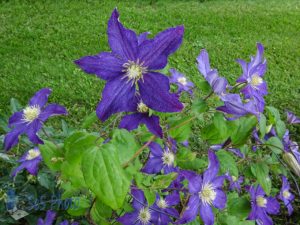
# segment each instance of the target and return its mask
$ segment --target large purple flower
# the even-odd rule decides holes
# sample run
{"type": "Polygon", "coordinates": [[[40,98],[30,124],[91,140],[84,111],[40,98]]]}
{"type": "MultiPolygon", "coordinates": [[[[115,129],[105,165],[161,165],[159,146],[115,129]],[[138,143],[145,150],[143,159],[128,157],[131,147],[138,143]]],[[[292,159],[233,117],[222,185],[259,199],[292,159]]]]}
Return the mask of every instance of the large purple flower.
{"type": "Polygon", "coordinates": [[[218,71],[215,69],[211,69],[210,65],[209,58],[207,51],[204,49],[202,49],[198,57],[197,56],[198,65],[198,69],[212,88],[212,89],[217,95],[221,95],[225,93],[228,85],[228,81],[223,77],[221,77],[218,75],[218,71]]]}
{"type": "Polygon", "coordinates": [[[188,81],[184,75],[180,73],[175,69],[171,68],[173,69],[170,69],[171,77],[169,78],[170,82],[171,83],[176,84],[178,87],[178,93],[180,93],[184,91],[190,93],[188,94],[192,94],[193,93],[192,89],[194,86],[194,84],[190,81],[188,81]]]}
{"type": "Polygon", "coordinates": [[[62,106],[55,104],[50,104],[45,106],[48,100],[48,96],[51,94],[51,90],[47,88],[44,88],[35,93],[35,94],[30,100],[27,107],[21,111],[14,113],[9,119],[9,127],[14,128],[10,132],[6,134],[4,141],[5,150],[8,150],[15,146],[19,141],[19,136],[26,133],[30,141],[36,144],[43,144],[43,141],[38,137],[37,133],[42,127],[44,122],[50,117],[57,115],[67,114],[67,110],[62,106]]]}
{"type": "Polygon", "coordinates": [[[120,112],[131,112],[136,110],[136,95],[139,94],[143,102],[151,109],[162,112],[177,112],[182,110],[183,106],[179,100],[177,95],[169,92],[170,86],[168,77],[156,71],[162,69],[166,66],[168,60],[168,56],[176,51],[182,42],[184,27],[180,26],[174,28],[170,28],[158,34],[152,39],[147,39],[147,33],[141,36],[137,36],[135,32],[124,27],[119,20],[119,14],[115,8],[108,22],[108,27],[107,31],[109,44],[112,52],[102,52],[97,55],[91,56],[86,56],[74,62],[87,73],[96,75],[107,82],[102,94],[102,99],[98,106],[96,111],[99,118],[103,121],[109,118],[112,114],[120,112]]]}
{"type": "Polygon", "coordinates": [[[153,211],[150,209],[146,199],[142,190],[137,189],[133,187],[131,191],[131,196],[132,194],[133,200],[132,205],[134,209],[134,211],[129,213],[124,214],[122,217],[118,218],[118,222],[119,222],[125,225],[151,225],[153,216],[152,215],[153,211]]]}
{"type": "Polygon", "coordinates": [[[271,197],[267,197],[264,191],[259,184],[257,187],[253,186],[251,186],[249,191],[250,193],[251,201],[251,205],[252,209],[248,217],[249,220],[256,220],[256,222],[260,225],[271,225],[273,224],[272,219],[267,215],[270,214],[275,215],[279,213],[280,209],[280,206],[278,202],[275,198],[271,197]]]}
{"type": "Polygon", "coordinates": [[[293,112],[287,111],[287,120],[289,124],[300,124],[300,118],[296,116],[293,112]]]}
{"type": "Polygon", "coordinates": [[[285,206],[286,206],[288,210],[288,213],[290,216],[293,212],[292,202],[294,201],[295,196],[289,191],[290,189],[290,185],[287,178],[286,177],[282,175],[282,187],[279,194],[278,198],[283,201],[285,206]]]}
{"type": "Polygon", "coordinates": [[[162,129],[160,126],[159,121],[159,117],[154,115],[149,115],[149,109],[141,100],[137,103],[136,107],[136,111],[132,114],[124,116],[121,121],[119,127],[122,128],[126,129],[129,131],[136,129],[139,125],[140,124],[145,124],[150,132],[159,137],[162,138],[163,134],[162,129]]]}
{"type": "Polygon", "coordinates": [[[264,50],[264,48],[262,44],[258,43],[257,46],[257,53],[255,57],[251,57],[251,61],[248,63],[240,59],[236,61],[241,65],[243,72],[243,74],[237,80],[237,82],[242,83],[246,83],[245,87],[240,91],[244,94],[244,95],[246,99],[252,99],[255,101],[258,108],[260,112],[263,112],[265,103],[263,96],[268,94],[267,89],[267,85],[265,81],[264,81],[262,77],[263,77],[266,71],[266,61],[263,56],[264,50]]]}
{"type": "Polygon", "coordinates": [[[259,113],[255,104],[253,100],[251,100],[247,102],[244,103],[241,98],[239,94],[226,94],[222,96],[221,95],[221,100],[224,102],[224,106],[221,106],[216,109],[231,115],[231,116],[227,118],[231,119],[235,119],[248,114],[252,114],[258,116],[259,116],[259,113]]]}
{"type": "Polygon", "coordinates": [[[179,214],[177,210],[172,207],[176,205],[180,202],[180,198],[179,193],[175,192],[172,192],[174,193],[168,195],[164,198],[157,195],[156,201],[154,205],[150,207],[153,211],[152,216],[152,220],[153,224],[160,225],[167,225],[172,223],[173,221],[172,217],[173,218],[179,218],[179,214]]]}
{"type": "Polygon", "coordinates": [[[37,175],[39,165],[42,159],[41,154],[38,148],[36,146],[35,148],[28,151],[17,161],[21,163],[12,173],[12,176],[16,176],[17,173],[22,170],[25,169],[31,174],[33,175],[37,175]]]}
{"type": "Polygon", "coordinates": [[[178,222],[180,224],[184,224],[194,220],[199,212],[200,216],[206,225],[214,225],[214,216],[212,206],[219,209],[223,209],[226,204],[227,198],[225,194],[222,189],[223,183],[226,176],[217,176],[219,169],[219,162],[216,155],[213,151],[209,151],[208,154],[209,160],[209,164],[208,169],[204,172],[203,176],[194,173],[189,171],[183,171],[182,173],[186,178],[189,182],[188,186],[190,195],[189,201],[187,207],[182,216],[178,222]]]}
{"type": "Polygon", "coordinates": [[[149,146],[150,152],[148,161],[142,169],[142,172],[150,174],[156,174],[163,170],[165,174],[173,172],[176,172],[176,169],[174,165],[175,157],[175,152],[167,147],[167,145],[163,150],[162,148],[158,143],[152,142],[149,146]]]}

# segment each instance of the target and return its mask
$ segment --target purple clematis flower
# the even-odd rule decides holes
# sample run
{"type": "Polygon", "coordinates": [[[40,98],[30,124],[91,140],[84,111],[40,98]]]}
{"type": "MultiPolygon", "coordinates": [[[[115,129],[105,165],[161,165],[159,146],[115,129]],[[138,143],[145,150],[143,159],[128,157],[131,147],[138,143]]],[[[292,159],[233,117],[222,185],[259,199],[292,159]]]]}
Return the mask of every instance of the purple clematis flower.
{"type": "MultiPolygon", "coordinates": [[[[46,214],[46,217],[44,221],[42,218],[39,218],[37,224],[38,225],[53,225],[54,221],[55,221],[56,213],[50,210],[48,210],[46,214]]],[[[70,223],[66,220],[64,220],[64,221],[59,224],[62,225],[79,225],[79,223],[78,222],[74,222],[70,223]]]]}
{"type": "Polygon", "coordinates": [[[198,65],[198,69],[212,88],[212,89],[217,95],[221,95],[225,93],[228,85],[228,81],[223,77],[221,77],[218,75],[218,71],[215,69],[211,69],[210,65],[209,58],[207,51],[204,49],[202,49],[198,57],[197,56],[198,65]]]}
{"type": "Polygon", "coordinates": [[[276,199],[272,197],[268,197],[264,196],[266,195],[264,191],[259,184],[257,187],[253,186],[251,186],[249,191],[251,199],[251,205],[252,209],[248,217],[249,220],[256,220],[256,222],[260,225],[271,225],[273,224],[272,219],[267,215],[269,214],[276,215],[279,213],[280,209],[280,205],[276,199]]]}
{"type": "Polygon", "coordinates": [[[161,197],[157,194],[156,201],[154,205],[150,208],[153,210],[152,216],[152,220],[153,224],[160,225],[167,225],[172,223],[173,221],[172,217],[177,219],[178,217],[179,219],[179,214],[177,210],[172,207],[176,205],[180,202],[180,198],[179,193],[174,192],[174,193],[167,195],[165,198],[161,197]]]}
{"type": "Polygon", "coordinates": [[[21,111],[14,113],[9,119],[9,127],[14,128],[9,132],[7,133],[4,140],[4,144],[5,150],[8,150],[15,146],[19,141],[19,136],[26,133],[30,141],[36,144],[43,144],[43,141],[38,137],[37,133],[42,127],[44,122],[50,117],[57,115],[66,115],[67,111],[64,107],[56,104],[50,104],[45,106],[48,100],[48,96],[51,94],[51,90],[47,88],[44,88],[35,93],[35,95],[31,98],[27,107],[21,111]]]}
{"type": "Polygon", "coordinates": [[[253,99],[255,102],[260,112],[263,112],[265,103],[263,96],[267,95],[268,94],[267,90],[267,86],[266,82],[262,79],[266,71],[267,64],[266,61],[263,56],[264,50],[264,48],[262,44],[258,43],[257,46],[257,53],[255,57],[251,57],[251,59],[250,63],[245,62],[244,60],[238,59],[237,62],[241,65],[243,72],[243,73],[240,78],[238,78],[237,82],[240,83],[246,83],[246,85],[241,91],[244,95],[246,99],[253,99]]]}
{"type": "Polygon", "coordinates": [[[283,201],[285,206],[286,206],[288,210],[288,214],[291,215],[293,212],[292,202],[294,201],[295,197],[289,190],[290,190],[290,185],[287,178],[286,177],[282,175],[282,187],[279,195],[278,198],[283,201]]]}
{"type": "Polygon", "coordinates": [[[178,93],[180,93],[184,91],[187,92],[192,95],[193,92],[192,89],[194,86],[194,84],[190,81],[188,81],[184,75],[180,73],[175,69],[173,69],[173,68],[169,70],[171,74],[171,77],[169,77],[170,83],[176,84],[178,87],[178,93]]]}
{"type": "Polygon", "coordinates": [[[233,115],[231,116],[233,117],[228,117],[228,119],[236,119],[240,117],[244,116],[248,114],[252,114],[258,117],[259,115],[259,111],[258,113],[257,108],[253,100],[251,100],[245,103],[243,103],[241,98],[239,94],[226,94],[222,96],[221,99],[224,103],[224,106],[217,107],[217,110],[221,111],[225,113],[233,115]]]}
{"type": "Polygon", "coordinates": [[[225,194],[222,189],[223,183],[226,176],[217,176],[219,169],[219,162],[216,155],[213,151],[209,151],[208,154],[209,160],[209,164],[208,169],[204,172],[203,176],[194,173],[189,171],[182,171],[182,173],[189,182],[188,186],[190,195],[189,201],[187,207],[182,216],[177,223],[180,224],[184,224],[194,220],[199,212],[200,216],[206,225],[214,225],[214,215],[212,210],[212,206],[219,209],[224,209],[226,204],[227,198],[225,194]]]}
{"type": "Polygon", "coordinates": [[[132,188],[131,193],[133,200],[132,205],[134,209],[134,211],[129,213],[124,214],[124,215],[116,220],[119,222],[125,225],[151,225],[152,223],[153,216],[152,215],[153,212],[148,205],[147,201],[142,190],[132,188]]]}
{"type": "Polygon", "coordinates": [[[46,216],[44,220],[41,218],[38,219],[37,225],[52,225],[55,219],[56,215],[56,213],[50,210],[48,210],[46,214],[46,216]]]}
{"type": "Polygon", "coordinates": [[[300,118],[298,117],[293,113],[289,111],[287,111],[287,120],[289,124],[300,124],[300,118]]]}
{"type": "Polygon", "coordinates": [[[126,28],[119,22],[119,12],[115,9],[112,14],[108,22],[108,27],[107,31],[109,44],[112,52],[102,52],[97,55],[91,56],[86,56],[74,62],[87,73],[96,75],[107,82],[102,94],[102,99],[99,104],[96,111],[99,118],[103,121],[109,118],[112,114],[120,112],[135,112],[137,103],[136,95],[139,94],[143,102],[151,109],[161,112],[178,112],[182,110],[183,106],[179,99],[178,95],[169,92],[170,86],[168,77],[156,71],[164,68],[167,64],[168,56],[176,51],[181,44],[185,27],[181,26],[170,28],[158,34],[152,39],[148,39],[146,34],[137,36],[135,32],[126,28]]]}
{"type": "Polygon", "coordinates": [[[239,192],[241,191],[241,185],[244,181],[244,180],[243,176],[237,177],[233,176],[228,173],[227,172],[226,177],[229,182],[229,190],[233,191],[234,190],[235,190],[239,192]]]}
{"type": "Polygon", "coordinates": [[[26,169],[29,173],[33,175],[37,175],[39,165],[42,159],[41,154],[38,148],[36,146],[35,148],[28,151],[17,161],[21,163],[12,173],[13,178],[20,170],[26,169]]]}
{"type": "Polygon", "coordinates": [[[162,129],[160,126],[159,121],[159,117],[154,115],[149,115],[149,108],[140,100],[136,107],[136,112],[133,112],[135,113],[129,115],[125,115],[122,119],[120,123],[119,128],[123,128],[128,130],[129,131],[136,129],[139,125],[140,124],[145,124],[150,132],[159,137],[162,138],[163,134],[162,129]]]}
{"type": "Polygon", "coordinates": [[[291,140],[290,141],[289,130],[286,130],[286,132],[283,137],[283,142],[284,150],[285,152],[289,152],[293,154],[297,160],[300,165],[300,156],[299,147],[297,143],[298,142],[295,142],[291,140]]]}
{"type": "Polygon", "coordinates": [[[173,172],[176,172],[177,170],[174,165],[175,157],[175,152],[170,149],[167,147],[163,150],[161,146],[158,143],[152,142],[149,146],[150,151],[149,158],[147,162],[141,171],[148,174],[156,174],[163,170],[165,174],[173,172]]]}

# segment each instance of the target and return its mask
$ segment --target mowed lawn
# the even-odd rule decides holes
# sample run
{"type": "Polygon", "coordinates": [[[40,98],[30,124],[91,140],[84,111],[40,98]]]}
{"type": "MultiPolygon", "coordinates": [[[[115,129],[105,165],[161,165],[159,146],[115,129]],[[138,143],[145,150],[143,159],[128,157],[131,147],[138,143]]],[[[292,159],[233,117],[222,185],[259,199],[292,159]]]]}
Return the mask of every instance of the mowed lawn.
{"type": "Polygon", "coordinates": [[[267,98],[267,102],[283,110],[288,108],[300,114],[300,0],[273,1],[181,1],[69,1],[62,0],[58,1],[1,1],[0,8],[0,113],[8,112],[9,101],[11,97],[18,98],[23,105],[33,93],[43,87],[50,87],[54,90],[50,101],[65,105],[71,113],[69,118],[73,121],[79,121],[87,114],[95,109],[100,98],[103,82],[93,76],[84,74],[73,64],[73,60],[77,59],[83,56],[109,50],[106,33],[107,21],[113,9],[117,7],[121,15],[121,21],[127,26],[138,32],[150,31],[153,35],[160,31],[169,27],[183,24],[185,28],[184,42],[179,51],[170,58],[169,64],[184,73],[196,84],[202,79],[195,65],[195,59],[202,48],[206,48],[210,54],[212,65],[218,69],[221,75],[226,77],[232,82],[241,74],[241,70],[235,59],[240,58],[247,59],[256,52],[256,42],[263,43],[266,51],[265,55],[268,61],[268,71],[265,78],[268,82],[270,94],[267,98]]]}

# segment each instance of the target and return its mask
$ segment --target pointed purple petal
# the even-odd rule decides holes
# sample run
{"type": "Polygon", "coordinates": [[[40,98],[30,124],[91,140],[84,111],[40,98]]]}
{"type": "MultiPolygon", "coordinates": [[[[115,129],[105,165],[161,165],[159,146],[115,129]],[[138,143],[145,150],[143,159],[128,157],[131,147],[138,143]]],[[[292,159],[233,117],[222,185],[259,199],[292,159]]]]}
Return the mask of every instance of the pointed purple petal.
{"type": "Polygon", "coordinates": [[[117,219],[118,222],[124,225],[131,225],[136,224],[136,223],[138,216],[138,212],[136,211],[133,212],[124,214],[123,216],[117,219]]]}
{"type": "Polygon", "coordinates": [[[214,201],[213,202],[214,207],[220,209],[224,209],[226,205],[227,198],[225,193],[221,190],[220,189],[216,189],[215,191],[216,193],[216,197],[214,201]]]}
{"type": "Polygon", "coordinates": [[[211,71],[209,59],[209,56],[206,50],[204,49],[202,49],[198,57],[197,58],[198,65],[198,69],[202,74],[206,79],[207,74],[211,71]]]}
{"type": "Polygon", "coordinates": [[[153,142],[149,144],[149,148],[151,152],[151,155],[158,157],[162,157],[163,155],[163,150],[161,146],[157,143],[155,142],[153,142]]]}
{"type": "Polygon", "coordinates": [[[142,190],[134,188],[132,188],[131,193],[133,197],[133,201],[132,204],[133,208],[137,210],[138,210],[145,206],[144,205],[142,205],[147,203],[146,200],[145,196],[142,190]]]}
{"type": "Polygon", "coordinates": [[[126,112],[135,111],[136,109],[137,101],[135,97],[135,87],[131,85],[133,84],[126,82],[128,81],[124,79],[122,80],[118,78],[115,79],[107,82],[105,87],[102,93],[102,99],[100,103],[98,105],[96,111],[98,117],[103,121],[107,120],[112,114],[120,112],[126,112]]]}
{"type": "Polygon", "coordinates": [[[123,60],[116,57],[111,53],[107,52],[101,52],[100,54],[91,56],[86,56],[79,59],[73,62],[76,64],[85,72],[89,74],[94,74],[98,76],[100,78],[106,80],[110,80],[121,76],[125,73],[121,71],[125,68],[123,68],[123,64],[127,62],[123,60]]]}
{"type": "Polygon", "coordinates": [[[109,44],[111,48],[113,53],[116,54],[121,57],[125,60],[130,60],[134,61],[137,59],[138,45],[138,41],[137,36],[135,32],[129,29],[127,29],[120,23],[119,18],[119,14],[118,12],[115,8],[108,22],[108,24],[107,31],[109,44]]]}
{"type": "Polygon", "coordinates": [[[56,215],[56,213],[50,210],[48,210],[46,214],[46,217],[44,221],[44,225],[52,225],[55,219],[56,215]]]}
{"type": "Polygon", "coordinates": [[[10,150],[13,147],[18,144],[19,140],[19,136],[25,132],[26,125],[19,125],[13,129],[5,135],[4,142],[4,147],[6,151],[10,150]]]}
{"type": "Polygon", "coordinates": [[[194,220],[196,217],[198,213],[200,202],[199,196],[197,194],[195,195],[190,196],[189,201],[187,205],[187,207],[184,212],[182,216],[177,223],[180,224],[185,224],[194,220]]]}
{"type": "Polygon", "coordinates": [[[38,134],[38,132],[42,127],[42,123],[37,119],[36,119],[27,126],[26,131],[28,137],[31,142],[35,144],[43,144],[44,142],[39,138],[37,134],[38,134]]]}
{"type": "Polygon", "coordinates": [[[169,92],[170,88],[169,81],[167,77],[159,73],[153,72],[144,75],[143,80],[142,79],[138,81],[141,97],[144,103],[150,108],[160,112],[178,112],[182,110],[183,106],[179,99],[179,98],[176,94],[172,94],[169,92]]]}
{"type": "Polygon", "coordinates": [[[280,210],[280,205],[278,201],[274,198],[272,197],[268,197],[267,200],[266,211],[270,214],[276,215],[279,214],[280,210]]]}
{"type": "Polygon", "coordinates": [[[200,215],[205,225],[213,225],[214,223],[214,216],[211,206],[207,204],[201,204],[200,207],[200,215]]]}
{"type": "Polygon", "coordinates": [[[152,70],[157,70],[161,69],[165,67],[168,61],[168,56],[173,53],[178,49],[182,42],[184,30],[184,26],[178,26],[178,27],[166,29],[155,36],[154,39],[149,40],[142,43],[139,50],[139,57],[140,61],[144,63],[145,66],[152,70]]]}
{"type": "Polygon", "coordinates": [[[24,123],[22,119],[23,119],[23,111],[19,111],[21,112],[15,112],[9,119],[9,127],[12,127],[12,125],[17,125],[23,123],[24,123]]]}
{"type": "Polygon", "coordinates": [[[219,162],[217,157],[214,152],[209,150],[208,153],[209,162],[208,169],[204,172],[203,177],[203,182],[204,184],[209,183],[217,176],[219,169],[219,162]]]}
{"type": "Polygon", "coordinates": [[[141,33],[138,37],[138,45],[141,45],[144,41],[149,40],[148,37],[148,35],[151,33],[149,32],[145,32],[141,33]]]}
{"type": "Polygon", "coordinates": [[[45,107],[45,108],[39,116],[38,118],[43,122],[44,122],[50,117],[58,115],[67,115],[68,112],[67,112],[66,108],[60,105],[56,104],[50,104],[45,107]]]}
{"type": "Polygon", "coordinates": [[[158,137],[162,138],[163,136],[163,135],[162,129],[159,122],[159,117],[153,115],[149,117],[147,114],[146,117],[145,115],[142,121],[142,123],[146,125],[149,131],[158,137]]]}
{"type": "Polygon", "coordinates": [[[188,183],[189,192],[193,194],[196,193],[198,193],[200,191],[202,183],[202,179],[200,175],[196,174],[195,172],[189,171],[181,171],[181,175],[182,175],[188,180],[189,184],[188,183]]]}
{"type": "Polygon", "coordinates": [[[156,174],[160,172],[162,170],[163,166],[163,162],[161,158],[157,157],[150,156],[144,167],[143,167],[141,171],[148,174],[156,174]]]}
{"type": "Polygon", "coordinates": [[[47,103],[49,95],[51,94],[52,90],[48,88],[44,88],[35,93],[35,95],[30,99],[29,104],[31,106],[37,105],[41,108],[47,103]]]}
{"type": "Polygon", "coordinates": [[[140,113],[133,113],[135,114],[125,115],[120,122],[119,127],[120,128],[127,129],[129,131],[133,130],[137,128],[141,122],[142,118],[143,120],[143,115],[140,113]]]}

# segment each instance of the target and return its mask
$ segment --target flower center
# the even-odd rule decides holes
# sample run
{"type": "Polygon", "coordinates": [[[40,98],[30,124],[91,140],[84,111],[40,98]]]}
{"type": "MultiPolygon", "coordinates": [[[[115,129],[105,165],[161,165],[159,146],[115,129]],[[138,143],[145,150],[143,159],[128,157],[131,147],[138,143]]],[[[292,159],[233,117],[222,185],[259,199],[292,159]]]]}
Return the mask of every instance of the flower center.
{"type": "Polygon", "coordinates": [[[138,220],[143,224],[148,224],[151,218],[151,215],[148,208],[143,208],[139,211],[138,220]]]}
{"type": "Polygon", "coordinates": [[[163,163],[164,164],[168,166],[169,166],[173,165],[175,158],[174,154],[171,152],[164,152],[163,155],[162,159],[163,163]]]}
{"type": "Polygon", "coordinates": [[[259,207],[266,207],[267,201],[264,197],[260,196],[259,195],[256,199],[256,202],[259,207]]]}
{"type": "Polygon", "coordinates": [[[164,209],[168,207],[168,206],[165,200],[164,199],[160,199],[157,203],[158,207],[162,209],[164,209]]]}
{"type": "Polygon", "coordinates": [[[37,105],[33,105],[35,106],[27,106],[23,111],[23,120],[29,123],[30,123],[38,117],[41,111],[39,106],[37,105]]]}
{"type": "Polygon", "coordinates": [[[144,67],[142,62],[140,64],[138,59],[137,62],[131,61],[126,62],[128,63],[123,64],[124,69],[123,72],[125,72],[125,76],[123,76],[129,80],[127,81],[132,81],[132,85],[140,79],[147,71],[147,67],[144,67]]]}
{"type": "Polygon", "coordinates": [[[39,155],[40,157],[40,151],[39,150],[31,149],[30,151],[29,149],[27,156],[26,155],[26,160],[31,160],[37,158],[39,155]]]}
{"type": "Polygon", "coordinates": [[[202,186],[202,190],[199,192],[199,196],[201,199],[203,203],[211,205],[213,201],[214,201],[216,197],[216,193],[212,184],[208,183],[202,186]]]}
{"type": "Polygon", "coordinates": [[[232,177],[233,182],[236,182],[237,181],[237,177],[233,176],[232,177]]]}
{"type": "Polygon", "coordinates": [[[142,113],[146,113],[150,110],[149,109],[143,102],[139,102],[141,103],[138,103],[137,110],[138,112],[142,113]]]}
{"type": "Polygon", "coordinates": [[[177,79],[178,82],[185,86],[187,83],[187,79],[185,77],[181,77],[177,79]]]}
{"type": "Polygon", "coordinates": [[[250,84],[255,87],[263,83],[263,79],[261,77],[257,75],[253,75],[251,79],[250,84]]]}
{"type": "Polygon", "coordinates": [[[290,193],[288,190],[285,190],[283,193],[283,197],[287,199],[289,198],[291,194],[290,193]]]}

